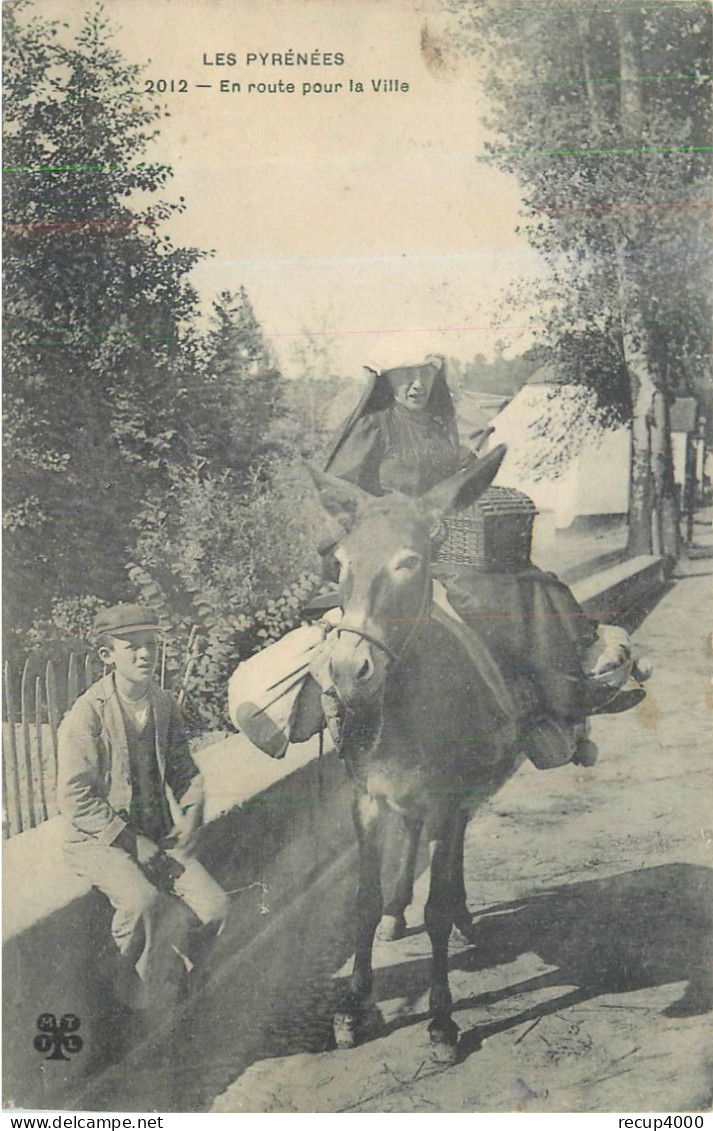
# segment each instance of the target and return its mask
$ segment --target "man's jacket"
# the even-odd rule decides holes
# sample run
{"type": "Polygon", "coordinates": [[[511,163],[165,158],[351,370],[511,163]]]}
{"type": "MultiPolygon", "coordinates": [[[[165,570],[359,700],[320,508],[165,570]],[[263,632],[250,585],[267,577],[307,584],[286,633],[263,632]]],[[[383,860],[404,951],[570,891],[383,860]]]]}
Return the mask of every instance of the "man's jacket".
{"type": "MultiPolygon", "coordinates": [[[[129,748],[123,715],[113,676],[109,674],[95,683],[75,702],[60,725],[58,748],[58,805],[68,824],[68,838],[71,842],[96,840],[110,845],[126,826],[132,795],[129,748]]],[[[190,806],[203,804],[203,792],[200,774],[190,755],[179,706],[172,694],[151,684],[150,698],[154,713],[157,762],[169,805],[174,819],[190,806]]]]}

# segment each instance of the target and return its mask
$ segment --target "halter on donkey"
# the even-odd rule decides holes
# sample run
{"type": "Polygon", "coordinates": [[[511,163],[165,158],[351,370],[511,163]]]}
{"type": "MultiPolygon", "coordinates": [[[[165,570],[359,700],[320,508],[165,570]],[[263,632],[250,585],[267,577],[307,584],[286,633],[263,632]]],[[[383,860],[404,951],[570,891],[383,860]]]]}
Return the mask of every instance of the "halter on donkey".
{"type": "Polygon", "coordinates": [[[338,1045],[346,1048],[355,1044],[372,986],[372,942],[383,908],[380,873],[383,822],[387,807],[397,810],[412,828],[425,827],[431,852],[430,886],[424,919],[433,950],[429,1032],[433,1056],[446,1062],[455,1059],[458,1030],[451,1017],[452,1001],[448,983],[448,941],[454,921],[462,916],[465,900],[463,877],[463,837],[472,809],[502,786],[520,764],[516,728],[504,714],[491,686],[470,660],[462,643],[439,620],[431,618],[431,533],[447,512],[469,506],[491,483],[506,452],[502,446],[417,499],[393,494],[377,499],[339,479],[312,470],[323,507],[342,524],[345,535],[334,553],[340,565],[340,588],[343,616],[331,653],[331,675],[345,711],[342,752],[355,789],[353,812],[359,846],[359,875],[354,969],[342,1007],[334,1021],[338,1045]]]}

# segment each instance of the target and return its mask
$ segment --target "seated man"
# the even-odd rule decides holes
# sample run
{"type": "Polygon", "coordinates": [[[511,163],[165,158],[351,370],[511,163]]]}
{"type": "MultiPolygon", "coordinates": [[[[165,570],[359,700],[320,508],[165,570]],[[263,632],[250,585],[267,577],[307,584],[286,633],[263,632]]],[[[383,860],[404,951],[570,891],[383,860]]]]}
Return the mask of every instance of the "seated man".
{"type": "Polygon", "coordinates": [[[201,942],[220,933],[228,910],[228,896],[191,853],[204,812],[201,777],[190,755],[179,708],[174,696],[158,687],[153,678],[158,655],[156,615],[149,609],[123,603],[101,611],[93,624],[99,656],[111,671],[91,686],[74,704],[59,727],[58,802],[66,823],[65,855],[74,871],[105,894],[114,908],[112,933],[133,987],[130,1004],[141,1009],[171,1008],[175,1004],[184,973],[192,967],[190,938],[201,942]]]}

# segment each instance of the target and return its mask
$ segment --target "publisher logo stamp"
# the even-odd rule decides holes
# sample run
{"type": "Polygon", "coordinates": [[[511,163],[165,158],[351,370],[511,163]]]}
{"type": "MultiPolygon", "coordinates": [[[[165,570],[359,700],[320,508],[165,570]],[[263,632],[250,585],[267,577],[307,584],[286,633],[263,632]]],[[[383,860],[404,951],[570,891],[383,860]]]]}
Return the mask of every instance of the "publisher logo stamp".
{"type": "Polygon", "coordinates": [[[59,1022],[52,1013],[42,1013],[37,1020],[38,1035],[34,1039],[34,1046],[40,1053],[50,1053],[47,1060],[69,1060],[69,1056],[64,1055],[65,1051],[70,1054],[78,1053],[83,1047],[83,1040],[77,1033],[81,1023],[79,1018],[75,1014],[68,1013],[62,1016],[59,1022]]]}

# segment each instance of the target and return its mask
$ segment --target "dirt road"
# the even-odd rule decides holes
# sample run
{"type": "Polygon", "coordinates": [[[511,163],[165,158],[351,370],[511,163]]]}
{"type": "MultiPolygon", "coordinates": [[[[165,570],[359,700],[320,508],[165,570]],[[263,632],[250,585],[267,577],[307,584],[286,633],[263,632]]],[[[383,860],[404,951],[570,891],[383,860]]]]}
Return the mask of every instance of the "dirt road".
{"type": "MultiPolygon", "coordinates": [[[[420,880],[405,939],[393,944],[376,943],[375,1034],[355,1051],[306,1051],[298,1038],[292,1051],[254,1061],[213,1103],[214,1112],[557,1112],[708,1111],[713,1097],[711,1014],[713,1007],[713,822],[711,757],[710,608],[710,559],[689,563],[643,624],[637,635],[657,667],[645,702],[637,711],[596,720],[593,735],[601,750],[597,766],[538,772],[528,764],[470,824],[466,848],[466,882],[476,927],[472,945],[453,945],[451,983],[461,1035],[459,1063],[444,1069],[429,1062],[425,1023],[429,947],[422,923],[425,877],[420,880]]],[[[315,1008],[324,1021],[324,1001],[315,1008]]],[[[343,977],[349,964],[333,972],[343,977]]]]}

